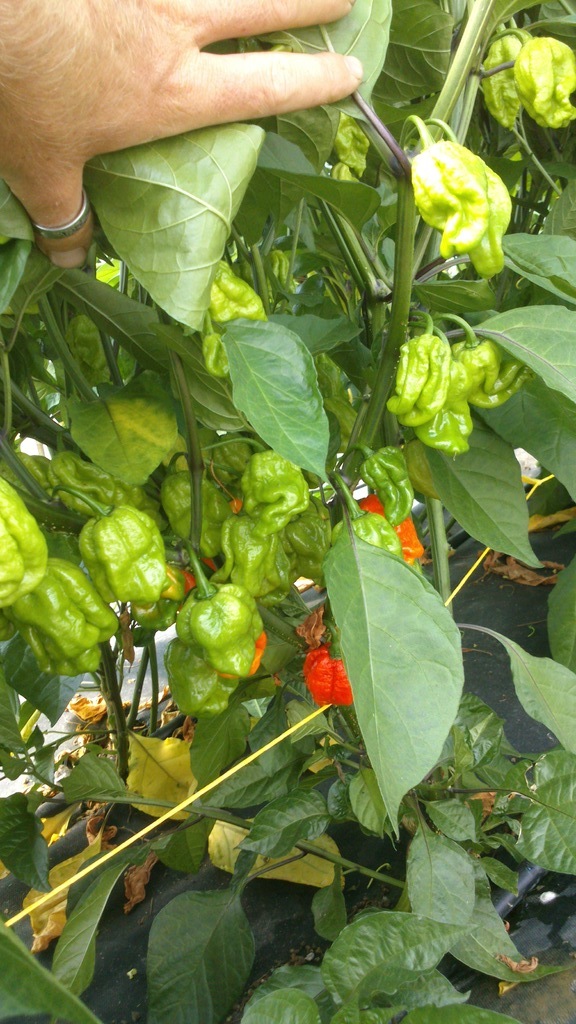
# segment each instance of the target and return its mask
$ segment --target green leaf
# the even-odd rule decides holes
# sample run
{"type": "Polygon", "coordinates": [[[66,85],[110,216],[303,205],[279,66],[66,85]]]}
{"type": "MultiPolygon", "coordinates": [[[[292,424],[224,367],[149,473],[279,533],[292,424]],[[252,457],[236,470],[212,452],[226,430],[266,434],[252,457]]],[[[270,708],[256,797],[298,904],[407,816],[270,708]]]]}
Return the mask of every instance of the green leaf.
{"type": "Polygon", "coordinates": [[[95,945],[98,926],[107,902],[114,885],[126,867],[126,862],[122,861],[106,869],[89,887],[75,906],[67,921],[55,947],[52,965],[52,974],[72,993],[79,995],[87,988],[93,978],[95,963],[95,945]]]}
{"type": "Polygon", "coordinates": [[[33,247],[28,258],[25,269],[19,284],[11,299],[11,306],[14,311],[19,312],[45,294],[64,273],[62,269],[55,266],[38,250],[33,247]]]}
{"type": "Polygon", "coordinates": [[[312,910],[314,918],[314,926],[316,931],[320,936],[329,940],[335,940],[347,923],[347,911],[342,890],[341,867],[336,864],[333,882],[329,886],[316,890],[312,900],[312,910]]]}
{"type": "Polygon", "coordinates": [[[85,168],[85,184],[105,232],[117,252],[155,301],[173,317],[196,330],[200,329],[209,303],[210,287],[246,187],[255,169],[258,152],[264,137],[263,129],[247,124],[228,124],[196,131],[94,158],[85,168]]]}
{"type": "Polygon", "coordinates": [[[421,1007],[410,1012],[404,1019],[404,1024],[521,1024],[517,1019],[489,1010],[481,1009],[469,1006],[445,1007],[421,1007]]]}
{"type": "Polygon", "coordinates": [[[576,445],[576,406],[561,394],[548,388],[541,380],[532,380],[516,395],[498,409],[482,412],[482,416],[493,430],[511,444],[529,451],[540,463],[548,468],[567,489],[576,501],[576,461],[573,456],[576,445]]]}
{"type": "Polygon", "coordinates": [[[26,745],[23,740],[18,725],[19,703],[16,691],[7,683],[4,672],[0,665],[0,746],[5,747],[12,752],[18,752],[26,750],[26,745]]]}
{"type": "Polygon", "coordinates": [[[232,401],[232,390],[229,380],[216,378],[207,372],[202,354],[201,342],[198,337],[186,337],[181,328],[176,325],[157,325],[156,332],[161,342],[169,349],[173,350],[182,357],[187,385],[199,419],[208,428],[225,431],[236,431],[245,427],[245,422],[236,409],[232,401]]]}
{"type": "Polygon", "coordinates": [[[287,964],[273,971],[271,975],[260,985],[255,989],[247,1005],[246,1009],[250,1008],[272,992],[294,988],[306,994],[315,1001],[321,1010],[322,1022],[331,1018],[333,1006],[332,1002],[326,991],[319,967],[306,964],[295,966],[287,964]]]}
{"type": "Polygon", "coordinates": [[[512,448],[485,425],[476,425],[470,439],[470,450],[454,459],[432,449],[426,452],[436,490],[443,504],[469,534],[488,547],[511,555],[530,565],[537,566],[541,564],[533,552],[528,539],[528,511],[521,479],[521,470],[512,448]]]}
{"type": "Polygon", "coordinates": [[[430,970],[398,987],[390,997],[394,1005],[408,1010],[415,1007],[421,1007],[423,1003],[429,1003],[437,1007],[463,1003],[468,999],[469,993],[461,993],[450,983],[446,977],[437,970],[430,970]]]}
{"type": "Polygon", "coordinates": [[[292,790],[297,783],[304,757],[291,743],[285,743],[261,756],[258,761],[247,766],[243,770],[222,783],[212,793],[212,798],[217,805],[235,808],[249,807],[284,795],[292,790]]]}
{"type": "Polygon", "coordinates": [[[467,841],[475,842],[477,838],[476,820],[470,808],[460,800],[452,799],[453,800],[431,801],[426,803],[426,811],[432,822],[444,835],[453,840],[463,842],[467,841]]]}
{"type": "Polygon", "coordinates": [[[435,966],[463,929],[459,927],[432,921],[413,914],[390,911],[384,911],[357,918],[343,930],[325,955],[322,966],[322,974],[327,987],[336,1002],[359,1000],[365,1003],[379,993],[396,991],[399,985],[411,980],[414,976],[435,966]]]}
{"type": "Polygon", "coordinates": [[[550,646],[553,658],[572,671],[576,673],[576,557],[558,574],[556,583],[548,599],[548,616],[547,623],[550,646]]]}
{"type": "Polygon", "coordinates": [[[256,431],[270,447],[297,465],[314,473],[324,479],[329,436],[329,428],[316,378],[316,371],[310,354],[298,335],[280,325],[268,322],[235,321],[228,325],[223,337],[229,360],[235,404],[246,416],[256,431]]]}
{"type": "Polygon", "coordinates": [[[318,174],[322,170],[331,153],[339,121],[339,113],[334,107],[324,106],[280,115],[264,119],[260,123],[266,132],[274,133],[299,148],[318,174]]]}
{"type": "Polygon", "coordinates": [[[558,296],[570,303],[576,304],[576,240],[567,236],[546,234],[534,235],[518,233],[504,238],[503,243],[506,266],[546,291],[558,296]]]}
{"type": "Polygon", "coordinates": [[[496,301],[494,293],[487,280],[469,281],[442,281],[416,285],[414,290],[417,300],[425,306],[440,313],[453,313],[462,315],[470,313],[493,309],[496,301]]]}
{"type": "Polygon", "coordinates": [[[127,794],[126,786],[118,774],[112,762],[105,757],[90,751],[80,758],[70,773],[62,779],[62,786],[66,800],[70,803],[86,800],[106,801],[126,798],[127,794]]]}
{"type": "Polygon", "coordinates": [[[394,556],[343,533],[326,559],[325,568],[329,596],[336,621],[341,631],[342,651],[356,701],[356,712],[369,757],[390,819],[394,824],[401,799],[435,765],[457,711],[463,682],[460,635],[451,615],[443,605],[437,593],[420,575],[394,556]]]}
{"type": "Polygon", "coordinates": [[[324,833],[330,822],[324,797],[317,791],[313,790],[308,792],[297,790],[270,802],[257,814],[248,836],[241,842],[241,848],[255,851],[267,857],[281,857],[290,852],[299,840],[313,840],[324,833]]]}
{"type": "Polygon", "coordinates": [[[194,740],[190,752],[192,773],[201,787],[216,778],[220,772],[243,754],[246,747],[246,740],[251,727],[248,713],[244,707],[238,705],[232,697],[227,709],[213,719],[200,719],[195,727],[194,740]]]}
{"type": "Polygon", "coordinates": [[[0,1021],[15,1016],[20,1016],[38,1013],[46,1013],[72,1024],[103,1024],[100,1020],[57,980],[49,971],[42,967],[20,940],[5,925],[0,923],[0,956],[2,964],[0,975],[0,1021]]]}
{"type": "Polygon", "coordinates": [[[14,238],[11,242],[0,245],[0,314],[7,308],[23,276],[31,248],[31,242],[14,238]]]}
{"type": "MultiPolygon", "coordinates": [[[[331,48],[339,53],[357,56],[363,64],[364,76],[359,91],[367,103],[385,60],[389,37],[391,14],[391,0],[356,0],[354,7],[347,16],[322,28],[318,27],[272,33],[267,38],[274,43],[287,44],[293,51],[316,53],[331,48]]],[[[341,102],[337,106],[358,117],[358,109],[352,100],[341,102]]]]}
{"type": "Polygon", "coordinates": [[[152,844],[152,848],[157,854],[161,862],[171,869],[188,873],[197,873],[202,865],[207,849],[208,837],[215,823],[207,819],[203,819],[185,828],[168,838],[162,837],[152,844]]]}
{"type": "Polygon", "coordinates": [[[520,359],[538,374],[549,387],[563,394],[572,401],[576,402],[576,312],[561,306],[542,305],[521,307],[497,315],[483,322],[478,331],[494,340],[506,350],[520,359]]]}
{"type": "Polygon", "coordinates": [[[532,656],[507,637],[484,627],[476,627],[492,636],[502,644],[509,655],[513,679],[517,696],[527,713],[536,720],[542,723],[555,734],[564,747],[572,753],[576,753],[576,673],[549,658],[532,656]]]}
{"type": "Polygon", "coordinates": [[[74,440],[85,454],[98,466],[130,484],[143,484],[165,456],[175,445],[178,433],[174,403],[162,382],[150,371],[145,371],[126,385],[106,398],[90,403],[84,403],[74,399],[69,399],[68,406],[72,422],[71,431],[74,440]]]}
{"type": "Polygon", "coordinates": [[[282,989],[265,996],[246,1010],[242,1018],[242,1024],[285,1024],[289,1020],[291,1024],[320,1024],[320,1018],[317,1005],[312,998],[303,992],[290,989],[282,989]]]}
{"type": "Polygon", "coordinates": [[[7,681],[15,690],[29,701],[33,706],[47,716],[51,724],[54,725],[75,693],[77,677],[64,677],[41,672],[31,650],[19,634],[0,646],[1,658],[7,681]]]}
{"type": "Polygon", "coordinates": [[[498,958],[501,954],[519,963],[522,957],[505,928],[504,923],[499,916],[492,903],[489,884],[480,862],[475,864],[476,884],[476,902],[471,920],[461,932],[459,939],[451,946],[450,953],[463,963],[475,970],[509,982],[529,982],[550,973],[555,973],[559,968],[540,965],[535,971],[528,973],[515,972],[498,958]]]}
{"type": "Polygon", "coordinates": [[[390,824],[382,798],[375,773],[372,769],[362,768],[352,777],[348,790],[349,798],[352,810],[363,828],[381,837],[388,832],[390,824]]]}
{"type": "Polygon", "coordinates": [[[520,854],[535,863],[550,870],[576,875],[576,757],[562,750],[554,750],[542,757],[536,764],[533,783],[528,794],[532,801],[522,818],[522,826],[517,848],[520,854]]]}
{"type": "Polygon", "coordinates": [[[558,200],[554,202],[544,223],[543,232],[546,236],[553,235],[557,236],[564,235],[576,240],[576,180],[568,183],[558,200]]]}
{"type": "Polygon", "coordinates": [[[31,887],[43,891],[49,891],[47,845],[41,834],[42,826],[39,818],[29,811],[27,797],[21,793],[15,793],[10,796],[0,799],[0,861],[18,878],[31,887]]]}
{"type": "Polygon", "coordinates": [[[492,857],[484,856],[481,860],[481,864],[489,879],[497,886],[508,892],[518,894],[518,873],[514,871],[498,860],[492,857]]]}
{"type": "Polygon", "coordinates": [[[403,103],[437,91],[442,87],[449,63],[453,28],[453,17],[428,0],[395,0],[390,31],[390,41],[384,69],[378,81],[378,92],[391,104],[403,103]]]}
{"type": "Polygon", "coordinates": [[[239,899],[226,891],[186,892],[172,900],[155,916],[150,933],[147,966],[148,988],[148,1024],[220,1024],[241,994],[246,983],[254,957],[254,941],[239,899]]]}
{"type": "Polygon", "coordinates": [[[168,359],[165,347],[158,338],[155,328],[159,323],[157,314],[153,309],[125,295],[114,288],[78,270],[66,270],[56,284],[56,293],[67,300],[78,312],[88,316],[99,328],[120,344],[145,368],[160,372],[168,366],[168,359]]]}
{"type": "Polygon", "coordinates": [[[410,844],[407,861],[407,879],[408,895],[413,912],[423,917],[448,924],[463,925],[470,919],[474,906],[474,871],[471,858],[455,843],[426,829],[419,828],[410,844]]]}
{"type": "Polygon", "coordinates": [[[5,181],[0,179],[0,233],[12,238],[33,240],[33,232],[30,220],[24,209],[9,188],[5,181]]]}
{"type": "Polygon", "coordinates": [[[274,314],[269,318],[269,322],[276,324],[298,335],[311,354],[315,356],[323,352],[328,352],[350,341],[361,333],[359,325],[345,317],[339,317],[328,319],[310,314],[306,314],[296,317],[290,314],[274,314]]]}

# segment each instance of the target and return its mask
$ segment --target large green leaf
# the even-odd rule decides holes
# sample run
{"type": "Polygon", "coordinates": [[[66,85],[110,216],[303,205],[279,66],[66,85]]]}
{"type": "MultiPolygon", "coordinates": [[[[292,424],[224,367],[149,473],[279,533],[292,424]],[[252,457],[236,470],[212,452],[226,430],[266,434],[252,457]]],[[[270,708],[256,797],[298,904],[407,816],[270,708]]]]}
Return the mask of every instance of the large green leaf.
{"type": "Polygon", "coordinates": [[[152,848],[157,854],[160,861],[168,867],[181,872],[198,873],[206,853],[209,835],[214,825],[214,821],[203,819],[168,837],[161,837],[152,844],[152,848]]]}
{"type": "Polygon", "coordinates": [[[456,841],[464,841],[475,842],[477,838],[476,820],[469,806],[459,800],[452,799],[426,802],[426,810],[428,815],[433,823],[443,834],[456,841]]]}
{"type": "Polygon", "coordinates": [[[0,923],[0,955],[2,966],[0,973],[0,1021],[12,1017],[46,1013],[63,1021],[68,1021],[72,1024],[103,1024],[87,1007],[47,970],[41,966],[20,940],[5,925],[0,923]]]}
{"type": "Polygon", "coordinates": [[[544,224],[543,231],[544,235],[565,235],[573,239],[576,238],[576,181],[570,181],[559,198],[552,206],[544,224]]]}
{"type": "Polygon", "coordinates": [[[255,169],[258,152],[265,134],[255,125],[231,124],[197,131],[94,158],[87,166],[85,172],[86,187],[105,231],[115,249],[156,302],[173,317],[197,330],[201,328],[208,305],[212,280],[246,187],[255,169]]]}
{"type": "Polygon", "coordinates": [[[378,94],[391,104],[403,103],[437,91],[442,87],[449,63],[453,28],[453,18],[429,0],[395,0],[390,31],[390,40],[385,64],[377,86],[378,94]]]}
{"type": "Polygon", "coordinates": [[[415,297],[425,306],[440,313],[453,313],[462,315],[485,310],[493,310],[495,303],[495,295],[487,280],[469,281],[448,281],[442,280],[414,286],[415,297]]]}
{"type": "Polygon", "coordinates": [[[147,1024],[220,1024],[243,991],[254,958],[254,941],[239,899],[228,891],[187,892],[170,901],[155,917],[150,934],[147,965],[149,1005],[147,1024]]]}
{"type": "Polygon", "coordinates": [[[329,106],[313,108],[267,118],[259,123],[264,129],[277,135],[298,147],[309,161],[316,172],[319,173],[330,156],[339,122],[339,112],[334,108],[329,106]]]}
{"type": "Polygon", "coordinates": [[[246,746],[246,739],[250,730],[250,720],[247,710],[236,701],[233,695],[227,708],[213,719],[200,718],[195,728],[194,739],[190,752],[192,773],[201,787],[219,775],[222,770],[242,755],[246,746]]]}
{"type": "Polygon", "coordinates": [[[77,686],[76,677],[65,677],[47,674],[40,671],[32,651],[18,633],[9,641],[1,646],[0,656],[7,680],[12,687],[36,708],[46,715],[53,726],[73,695],[77,686]]]}
{"type": "Polygon", "coordinates": [[[4,180],[0,180],[0,233],[12,238],[32,240],[33,232],[30,220],[20,203],[13,194],[4,180]]]}
{"type": "Polygon", "coordinates": [[[313,896],[311,908],[314,918],[314,926],[317,933],[322,937],[333,941],[347,924],[347,910],[342,888],[342,874],[340,865],[336,865],[332,883],[328,886],[318,889],[313,896]]]}
{"type": "Polygon", "coordinates": [[[309,964],[299,965],[286,964],[272,972],[272,974],[255,989],[247,1005],[250,1008],[270,993],[293,988],[305,993],[314,1000],[322,1009],[322,1020],[330,1019],[332,1006],[332,1001],[326,991],[320,968],[309,964]],[[324,1013],[324,1006],[327,1006],[327,1014],[324,1013]]]}
{"type": "Polygon", "coordinates": [[[329,437],[329,428],[316,378],[316,372],[312,357],[298,335],[277,323],[236,321],[227,326],[224,336],[224,341],[229,360],[235,403],[267,444],[284,457],[324,479],[329,437]]]}
{"type": "MultiPolygon", "coordinates": [[[[385,60],[389,36],[391,16],[391,0],[356,0],[353,10],[345,17],[326,26],[273,33],[267,37],[271,42],[286,44],[294,51],[316,53],[331,48],[339,53],[357,56],[363,64],[364,76],[359,92],[366,101],[370,101],[371,93],[385,60]]],[[[350,113],[358,115],[358,110],[352,100],[340,102],[338,106],[350,113]]]]}
{"type": "Polygon", "coordinates": [[[545,290],[560,297],[569,303],[576,304],[576,240],[567,236],[546,234],[534,235],[520,233],[505,237],[503,244],[506,260],[506,266],[545,290]]]}
{"type": "Polygon", "coordinates": [[[572,401],[576,403],[576,312],[561,306],[542,305],[521,307],[497,315],[483,322],[477,332],[487,335],[534,370],[551,388],[562,393],[572,401]]]}
{"type": "Polygon", "coordinates": [[[320,1018],[317,1005],[312,998],[305,993],[292,989],[282,989],[268,994],[247,1008],[242,1018],[242,1024],[287,1024],[288,1020],[292,1024],[320,1024],[320,1018]]]}
{"type": "Polygon", "coordinates": [[[549,597],[547,626],[551,651],[554,659],[576,673],[576,557],[558,574],[556,583],[549,597]]]}
{"type": "Polygon", "coordinates": [[[324,352],[328,352],[345,344],[358,336],[360,332],[360,326],[346,317],[339,317],[327,319],[311,314],[304,314],[296,317],[290,314],[274,314],[269,318],[271,322],[280,325],[298,335],[313,356],[324,352]]]}
{"type": "Polygon", "coordinates": [[[294,792],[270,802],[257,814],[248,836],[241,842],[241,847],[269,857],[280,857],[288,854],[299,840],[314,840],[325,832],[330,822],[324,797],[316,790],[309,791],[295,790],[294,792]]]}
{"type": "Polygon", "coordinates": [[[404,1024],[521,1024],[517,1019],[490,1010],[480,1009],[474,1006],[440,1007],[429,1006],[412,1010],[404,1019],[404,1024]]]}
{"type": "Polygon", "coordinates": [[[473,865],[470,856],[457,844],[427,829],[419,828],[410,844],[407,862],[407,879],[408,895],[413,912],[423,917],[448,924],[463,925],[469,920],[473,912],[475,899],[473,865]]]}
{"type": "Polygon", "coordinates": [[[85,454],[97,465],[130,484],[143,484],[162,459],[175,445],[178,433],[174,403],[165,386],[151,371],[145,371],[122,388],[107,397],[91,403],[70,399],[68,405],[72,422],[71,431],[74,440],[85,454]]]}
{"type": "Polygon", "coordinates": [[[328,591],[336,622],[341,631],[342,651],[354,694],[356,711],[364,740],[391,822],[395,822],[401,798],[435,765],[457,711],[463,682],[460,635],[451,615],[444,607],[437,593],[420,575],[394,556],[350,536],[345,529],[325,562],[328,591]]]}
{"type": "Polygon", "coordinates": [[[7,243],[0,245],[0,312],[6,310],[23,276],[32,244],[27,240],[14,239],[7,243]]]}
{"type": "Polygon", "coordinates": [[[492,903],[489,883],[479,862],[475,864],[476,885],[476,900],[472,918],[450,949],[452,955],[473,969],[509,982],[529,982],[550,973],[555,973],[559,968],[541,965],[535,971],[528,973],[515,972],[497,957],[503,955],[517,962],[523,958],[513,942],[492,903]]]}
{"type": "Polygon", "coordinates": [[[498,640],[505,648],[510,658],[512,674],[517,696],[527,713],[533,718],[542,723],[555,734],[566,749],[576,754],[576,674],[562,664],[545,657],[534,657],[505,636],[485,627],[472,627],[488,634],[498,640]]]}
{"type": "Polygon", "coordinates": [[[325,955],[322,967],[322,974],[327,987],[336,1002],[368,1000],[379,993],[393,993],[402,984],[435,966],[462,931],[460,927],[432,921],[413,914],[385,911],[359,917],[345,928],[325,955]]]}
{"type": "Polygon", "coordinates": [[[80,995],[90,983],[94,974],[95,958],[95,945],[98,925],[113,887],[117,880],[125,869],[126,863],[120,858],[119,862],[108,868],[91,884],[75,906],[66,923],[55,948],[52,965],[52,973],[68,990],[76,995],[80,995]]]}
{"type": "Polygon", "coordinates": [[[554,750],[542,757],[535,767],[533,784],[527,794],[533,802],[523,814],[521,831],[517,846],[519,853],[534,863],[550,870],[576,875],[576,757],[562,750],[554,750]]]}
{"type": "Polygon", "coordinates": [[[499,408],[481,413],[489,425],[508,442],[516,447],[521,447],[528,451],[562,483],[576,501],[576,460],[573,454],[576,449],[576,405],[557,392],[552,390],[536,378],[525,386],[520,392],[499,408]]]}
{"type": "Polygon", "coordinates": [[[23,793],[15,793],[10,796],[0,799],[0,861],[20,879],[31,887],[44,891],[49,890],[47,844],[41,835],[42,825],[39,819],[28,808],[28,800],[23,793]]]}
{"type": "Polygon", "coordinates": [[[484,425],[476,425],[470,439],[470,450],[454,459],[432,449],[426,451],[435,487],[444,505],[470,535],[488,547],[511,555],[531,565],[541,565],[530,545],[528,537],[528,512],[521,479],[521,470],[511,446],[484,425]]]}
{"type": "Polygon", "coordinates": [[[168,355],[164,346],[153,328],[159,323],[157,314],[153,309],[125,295],[114,288],[77,270],[67,270],[61,276],[56,286],[56,292],[67,300],[77,311],[86,315],[102,330],[124,347],[145,368],[161,372],[168,364],[168,355]]]}
{"type": "Polygon", "coordinates": [[[80,758],[69,775],[63,778],[62,787],[66,798],[69,803],[85,800],[92,800],[105,801],[125,798],[127,794],[126,787],[111,761],[90,751],[80,758]]]}

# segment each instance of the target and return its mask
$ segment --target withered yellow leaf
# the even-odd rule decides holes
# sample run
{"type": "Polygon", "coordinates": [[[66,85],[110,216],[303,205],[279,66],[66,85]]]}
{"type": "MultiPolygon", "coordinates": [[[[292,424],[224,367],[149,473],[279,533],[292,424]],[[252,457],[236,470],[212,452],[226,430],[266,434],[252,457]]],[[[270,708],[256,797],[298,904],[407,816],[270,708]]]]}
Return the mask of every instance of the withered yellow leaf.
{"type": "MultiPolygon", "coordinates": [[[[47,948],[52,940],[59,937],[66,922],[66,906],[68,890],[64,890],[50,898],[37,909],[31,912],[30,917],[34,938],[31,952],[38,952],[47,948]]],[[[71,878],[80,870],[84,863],[100,852],[100,839],[88,846],[78,854],[58,864],[49,872],[48,879],[52,889],[71,878]]],[[[32,888],[23,900],[23,908],[28,907],[44,894],[32,888]]]]}
{"type": "MultiPolygon", "coordinates": [[[[127,780],[127,789],[148,799],[161,801],[176,805],[193,793],[199,785],[192,773],[190,765],[190,742],[171,737],[163,740],[130,734],[129,773],[127,780]]],[[[166,811],[165,807],[139,803],[133,805],[151,816],[159,816],[166,811]]],[[[185,810],[173,816],[175,820],[184,820],[189,816],[185,810]]]]}
{"type": "MultiPolygon", "coordinates": [[[[307,854],[305,857],[277,868],[272,868],[260,877],[288,881],[320,888],[330,886],[334,879],[335,865],[330,862],[312,854],[307,854]]],[[[238,845],[249,831],[238,826],[222,822],[217,822],[211,832],[208,842],[208,852],[213,865],[232,874],[239,853],[238,845]]],[[[295,848],[283,857],[273,858],[258,856],[253,869],[253,873],[268,865],[272,865],[289,857],[298,855],[300,851],[295,848]]],[[[338,847],[329,836],[323,835],[314,841],[314,845],[333,854],[339,855],[338,847]]]]}
{"type": "Polygon", "coordinates": [[[79,807],[80,803],[76,803],[64,808],[64,809],[58,813],[48,818],[41,818],[43,827],[41,833],[48,845],[51,845],[66,833],[71,816],[79,807]]]}

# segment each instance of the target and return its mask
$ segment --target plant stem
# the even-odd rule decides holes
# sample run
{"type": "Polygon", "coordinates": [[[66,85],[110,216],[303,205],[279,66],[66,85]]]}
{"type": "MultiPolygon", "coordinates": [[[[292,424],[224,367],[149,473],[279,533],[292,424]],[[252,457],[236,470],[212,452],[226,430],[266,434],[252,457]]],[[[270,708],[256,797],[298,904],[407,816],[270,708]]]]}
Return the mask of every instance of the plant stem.
{"type": "Polygon", "coordinates": [[[16,456],[11,447],[7,436],[3,433],[0,437],[0,454],[11,470],[19,479],[32,496],[42,502],[48,502],[48,496],[41,486],[24,465],[16,456]]]}
{"type": "Polygon", "coordinates": [[[149,728],[149,735],[153,735],[157,728],[159,688],[159,678],[157,653],[154,639],[147,648],[149,654],[151,677],[151,702],[149,728]]]}
{"type": "Polygon", "coordinates": [[[260,252],[258,247],[255,243],[250,249],[258,292],[262,302],[266,316],[270,316],[270,308],[268,292],[268,284],[260,252]]]}
{"type": "Polygon", "coordinates": [[[292,233],[290,256],[286,285],[287,291],[293,276],[295,263],[296,259],[303,214],[305,204],[305,200],[301,199],[296,208],[294,225],[292,233]]]}
{"type": "Polygon", "coordinates": [[[189,471],[191,480],[191,518],[190,541],[195,551],[199,553],[202,524],[202,491],[203,461],[193,402],[187,383],[183,366],[180,356],[174,352],[170,350],[170,358],[185,419],[189,471]]]}
{"type": "Polygon", "coordinates": [[[62,364],[74,384],[79,395],[88,402],[92,402],[96,399],[96,395],[84,377],[71,353],[55,316],[48,298],[44,296],[39,302],[40,311],[62,364]]]}
{"type": "Polygon", "coordinates": [[[462,34],[460,42],[438,98],[431,115],[434,118],[448,121],[471,73],[477,64],[479,56],[479,49],[489,28],[497,0],[476,0],[472,7],[469,19],[462,34]]]}
{"type": "Polygon", "coordinates": [[[128,774],[128,755],[129,749],[127,724],[117,679],[115,660],[111,649],[108,643],[101,643],[100,647],[102,655],[102,669],[100,675],[101,690],[107,706],[110,728],[110,732],[115,734],[116,744],[117,769],[120,776],[125,780],[128,774]]]}
{"type": "Polygon", "coordinates": [[[270,609],[258,604],[258,609],[264,625],[280,639],[301,650],[307,649],[307,645],[305,640],[297,635],[294,630],[289,627],[286,621],[270,609]]]}
{"type": "Polygon", "coordinates": [[[549,175],[532,149],[527,138],[521,123],[521,130],[519,131],[513,126],[511,131],[534,165],[541,174],[549,186],[554,192],[558,196],[562,195],[562,191],[549,175]]]}
{"type": "Polygon", "coordinates": [[[440,500],[436,498],[426,498],[426,507],[428,518],[432,560],[434,585],[445,604],[448,600],[451,590],[448,556],[449,549],[444,522],[443,506],[440,500]]]}
{"type": "Polygon", "coordinates": [[[149,662],[149,649],[146,645],[142,650],[141,660],[138,669],[131,705],[126,724],[128,730],[133,729],[137,719],[142,690],[149,662]]]}
{"type": "MultiPolygon", "coordinates": [[[[4,391],[4,415],[3,434],[6,438],[10,435],[12,428],[12,396],[9,357],[7,349],[2,342],[0,352],[0,361],[4,391]]],[[[2,341],[1,334],[0,336],[0,343],[2,341]]]]}
{"type": "Polygon", "coordinates": [[[11,390],[14,404],[40,426],[51,432],[51,434],[67,440],[70,444],[70,435],[63,426],[57,423],[26,396],[16,384],[12,380],[11,385],[11,390]]]}

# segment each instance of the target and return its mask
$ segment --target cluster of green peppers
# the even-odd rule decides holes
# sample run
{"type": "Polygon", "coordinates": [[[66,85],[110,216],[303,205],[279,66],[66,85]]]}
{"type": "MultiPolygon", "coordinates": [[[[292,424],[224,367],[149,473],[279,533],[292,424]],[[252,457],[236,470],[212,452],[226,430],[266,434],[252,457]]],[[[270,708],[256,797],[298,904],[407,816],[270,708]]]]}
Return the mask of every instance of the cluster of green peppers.
{"type": "MultiPolygon", "coordinates": [[[[261,299],[251,286],[235,274],[225,260],[219,263],[211,289],[208,313],[210,321],[222,325],[236,319],[263,320],[267,319],[261,299]]],[[[208,373],[217,378],[226,378],[229,373],[229,362],[221,335],[217,330],[211,328],[202,335],[202,350],[205,366],[208,373]]]]}
{"type": "Polygon", "coordinates": [[[498,36],[491,45],[484,62],[484,69],[491,70],[514,61],[514,68],[506,67],[485,79],[482,86],[486,105],[495,120],[507,128],[512,128],[522,106],[538,125],[555,129],[567,127],[576,116],[576,109],[569,98],[576,89],[576,58],[572,49],[566,44],[552,37],[531,37],[527,32],[514,29],[498,36]]]}
{"type": "Polygon", "coordinates": [[[493,341],[485,340],[472,346],[467,342],[458,343],[451,347],[446,338],[430,334],[423,334],[404,343],[401,347],[395,385],[395,394],[388,400],[387,407],[398,419],[400,423],[413,428],[416,435],[423,443],[451,455],[461,454],[469,449],[468,439],[473,427],[470,411],[470,405],[482,408],[492,408],[500,405],[517,392],[531,375],[531,371],[517,359],[503,355],[502,351],[493,341]]]}

